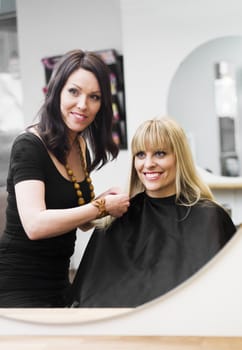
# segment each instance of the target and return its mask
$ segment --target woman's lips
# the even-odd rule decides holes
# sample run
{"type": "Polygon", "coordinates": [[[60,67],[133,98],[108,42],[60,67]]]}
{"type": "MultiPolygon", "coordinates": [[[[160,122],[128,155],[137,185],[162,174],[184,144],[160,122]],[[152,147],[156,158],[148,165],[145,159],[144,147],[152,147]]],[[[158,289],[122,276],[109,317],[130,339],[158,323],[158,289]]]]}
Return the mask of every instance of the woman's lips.
{"type": "Polygon", "coordinates": [[[162,173],[160,172],[145,172],[143,173],[147,179],[152,180],[159,178],[162,173]]]}
{"type": "Polygon", "coordinates": [[[71,112],[71,116],[72,115],[76,118],[80,120],[88,119],[87,118],[87,116],[86,115],[75,112],[71,112]]]}

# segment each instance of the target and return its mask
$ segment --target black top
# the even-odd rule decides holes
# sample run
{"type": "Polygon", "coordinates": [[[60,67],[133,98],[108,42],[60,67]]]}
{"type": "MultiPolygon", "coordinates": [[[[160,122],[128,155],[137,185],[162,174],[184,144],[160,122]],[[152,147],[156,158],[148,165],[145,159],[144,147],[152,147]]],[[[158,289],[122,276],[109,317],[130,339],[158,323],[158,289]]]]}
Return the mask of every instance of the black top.
{"type": "Polygon", "coordinates": [[[140,193],[132,199],[127,213],[120,218],[115,220],[106,230],[95,230],[89,242],[80,265],[74,282],[72,306],[77,307],[135,307],[162,295],[178,285],[196,272],[205,264],[225,245],[235,232],[236,229],[229,216],[221,207],[209,201],[199,203],[191,207],[180,206],[175,203],[175,196],[164,198],[150,198],[144,193],[140,193]]]}
{"type": "MultiPolygon", "coordinates": [[[[74,207],[78,206],[77,201],[77,197],[72,183],[63,177],[59,172],[52,161],[43,143],[37,136],[32,133],[28,132],[19,135],[14,142],[11,153],[9,170],[7,182],[8,200],[6,214],[6,227],[0,241],[0,307],[39,307],[64,306],[66,302],[64,301],[66,291],[69,287],[69,281],[68,274],[70,259],[74,251],[74,247],[76,238],[76,229],[57,237],[38,240],[30,240],[26,234],[20,220],[16,204],[16,199],[14,185],[21,181],[28,180],[39,180],[44,182],[45,188],[45,199],[47,209],[61,209],[74,207]]],[[[86,203],[90,201],[90,191],[87,182],[84,181],[80,183],[86,203]]]]}

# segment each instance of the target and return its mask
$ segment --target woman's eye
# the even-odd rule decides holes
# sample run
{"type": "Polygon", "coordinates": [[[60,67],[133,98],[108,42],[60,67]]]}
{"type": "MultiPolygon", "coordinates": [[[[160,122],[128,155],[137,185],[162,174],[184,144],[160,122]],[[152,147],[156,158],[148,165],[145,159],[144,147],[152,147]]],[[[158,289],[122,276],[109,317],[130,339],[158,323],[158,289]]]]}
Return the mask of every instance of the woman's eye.
{"type": "Polygon", "coordinates": [[[101,96],[99,95],[95,95],[97,94],[93,95],[90,96],[92,100],[96,101],[100,101],[101,100],[101,96]]]}
{"type": "Polygon", "coordinates": [[[162,151],[159,151],[155,152],[155,155],[160,158],[164,157],[166,154],[166,152],[162,151]]]}
{"type": "Polygon", "coordinates": [[[68,91],[70,91],[68,92],[74,96],[77,96],[78,94],[78,90],[74,88],[70,88],[68,91]]]}
{"type": "Polygon", "coordinates": [[[145,152],[141,151],[137,153],[136,156],[136,157],[140,159],[144,159],[145,157],[145,152]]]}

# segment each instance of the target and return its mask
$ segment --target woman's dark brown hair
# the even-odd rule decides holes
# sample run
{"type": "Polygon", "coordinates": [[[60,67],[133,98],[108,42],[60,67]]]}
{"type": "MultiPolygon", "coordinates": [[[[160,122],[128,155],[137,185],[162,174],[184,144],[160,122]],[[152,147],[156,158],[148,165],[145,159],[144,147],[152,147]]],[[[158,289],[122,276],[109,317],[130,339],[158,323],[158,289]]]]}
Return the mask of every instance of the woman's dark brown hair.
{"type": "Polygon", "coordinates": [[[47,92],[45,101],[39,112],[39,119],[38,130],[40,135],[49,151],[54,154],[59,161],[64,164],[69,148],[67,128],[62,118],[60,106],[60,96],[63,88],[70,75],[75,71],[82,68],[93,73],[99,84],[101,92],[101,107],[95,118],[94,122],[85,129],[82,134],[88,142],[91,148],[92,154],[92,158],[89,170],[90,171],[96,168],[101,168],[110,159],[116,158],[118,154],[118,148],[112,138],[112,122],[113,116],[111,91],[109,75],[109,69],[99,56],[92,52],[77,50],[72,50],[63,55],[57,63],[54,69],[47,87],[47,92]]]}

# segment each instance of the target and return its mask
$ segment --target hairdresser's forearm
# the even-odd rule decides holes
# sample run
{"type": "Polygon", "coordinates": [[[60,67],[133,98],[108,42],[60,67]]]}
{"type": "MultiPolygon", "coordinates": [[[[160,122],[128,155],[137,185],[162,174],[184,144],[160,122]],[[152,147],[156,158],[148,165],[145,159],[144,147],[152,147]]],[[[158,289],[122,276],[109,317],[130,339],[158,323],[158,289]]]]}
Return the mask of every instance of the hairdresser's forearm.
{"type": "Polygon", "coordinates": [[[44,210],[39,212],[32,216],[32,218],[25,221],[24,226],[25,231],[28,237],[32,240],[43,239],[58,236],[66,233],[93,220],[97,217],[98,213],[98,209],[91,204],[86,204],[86,205],[79,207],[68,209],[58,209],[44,210]]]}

